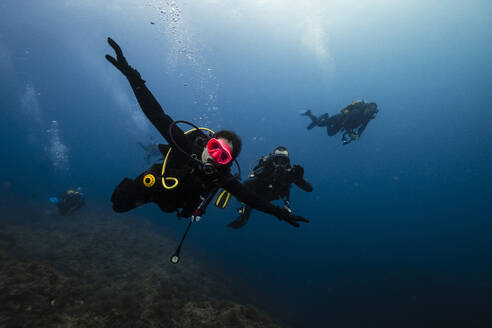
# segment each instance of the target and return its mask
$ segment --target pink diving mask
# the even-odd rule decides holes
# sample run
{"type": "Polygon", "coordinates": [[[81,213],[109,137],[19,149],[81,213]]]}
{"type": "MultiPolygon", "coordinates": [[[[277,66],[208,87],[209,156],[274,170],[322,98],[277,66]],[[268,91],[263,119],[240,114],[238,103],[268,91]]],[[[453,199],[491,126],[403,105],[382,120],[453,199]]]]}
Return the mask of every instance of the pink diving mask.
{"type": "Polygon", "coordinates": [[[232,159],[231,151],[229,146],[223,141],[215,138],[212,138],[208,141],[207,146],[207,150],[209,155],[211,156],[214,161],[220,164],[224,165],[229,163],[232,159]]]}

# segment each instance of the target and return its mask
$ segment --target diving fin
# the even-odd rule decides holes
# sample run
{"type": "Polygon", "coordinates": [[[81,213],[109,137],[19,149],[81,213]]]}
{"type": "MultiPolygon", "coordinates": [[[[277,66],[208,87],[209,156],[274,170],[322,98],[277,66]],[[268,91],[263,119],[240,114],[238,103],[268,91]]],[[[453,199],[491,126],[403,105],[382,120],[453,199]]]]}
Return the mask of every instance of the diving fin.
{"type": "Polygon", "coordinates": [[[312,129],[317,125],[316,122],[312,122],[312,123],[308,125],[307,129],[310,130],[312,129]]]}
{"type": "Polygon", "coordinates": [[[235,220],[229,223],[227,226],[234,229],[238,229],[242,227],[247,223],[248,219],[249,218],[244,218],[241,216],[235,220]]]}
{"type": "Polygon", "coordinates": [[[236,219],[228,224],[227,226],[232,228],[234,229],[238,229],[244,226],[247,222],[251,211],[251,207],[247,206],[243,207],[242,206],[239,210],[240,216],[236,219]]]}

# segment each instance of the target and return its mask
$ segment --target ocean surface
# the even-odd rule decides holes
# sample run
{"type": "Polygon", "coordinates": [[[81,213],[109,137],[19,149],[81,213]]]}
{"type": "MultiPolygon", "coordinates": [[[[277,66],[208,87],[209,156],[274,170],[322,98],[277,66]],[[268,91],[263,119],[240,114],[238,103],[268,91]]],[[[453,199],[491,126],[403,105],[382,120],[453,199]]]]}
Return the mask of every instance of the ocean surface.
{"type": "MultiPolygon", "coordinates": [[[[236,231],[225,226],[236,217],[240,203],[234,199],[224,211],[211,206],[202,220],[192,226],[181,255],[195,259],[210,272],[245,292],[243,303],[252,302],[285,327],[492,327],[492,223],[490,211],[492,196],[492,1],[292,0],[183,1],[175,0],[40,1],[0,0],[0,212],[6,236],[16,223],[16,208],[57,222],[49,198],[64,190],[81,187],[87,204],[72,220],[92,222],[99,212],[112,216],[112,224],[143,217],[154,235],[165,234],[171,244],[178,244],[187,222],[150,204],[125,214],[111,214],[110,193],[124,177],[134,178],[150,166],[138,142],[147,143],[153,138],[165,142],[141,111],[126,79],[103,56],[114,53],[105,40],[110,37],[120,44],[130,65],[136,68],[166,112],[176,120],[187,120],[214,130],[231,129],[241,136],[244,148],[239,158],[243,179],[247,177],[249,163],[280,145],[288,147],[292,163],[305,167],[305,178],[315,186],[311,194],[292,186],[291,201],[293,212],[312,221],[297,228],[255,210],[246,226],[236,231]],[[309,108],[317,115],[334,113],[358,98],[378,104],[379,112],[359,140],[343,146],[339,135],[328,137],[324,128],[306,129],[309,120],[298,113],[309,108]]],[[[174,266],[166,261],[171,254],[162,253],[162,269],[174,266]]],[[[43,262],[46,258],[34,251],[29,259],[43,262]]],[[[22,227],[33,229],[24,215],[22,227]]],[[[109,239],[112,229],[102,229],[109,239]]]]}

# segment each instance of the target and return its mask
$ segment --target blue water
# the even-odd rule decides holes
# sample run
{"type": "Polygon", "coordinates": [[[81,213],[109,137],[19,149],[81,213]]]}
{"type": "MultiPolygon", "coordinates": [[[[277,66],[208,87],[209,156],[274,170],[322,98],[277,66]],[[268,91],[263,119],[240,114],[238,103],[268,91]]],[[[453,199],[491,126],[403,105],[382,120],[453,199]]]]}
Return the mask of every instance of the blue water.
{"type": "MultiPolygon", "coordinates": [[[[224,226],[236,216],[237,201],[224,211],[210,207],[206,217],[192,229],[184,250],[198,255],[211,267],[257,294],[268,309],[300,327],[446,326],[489,327],[492,323],[492,249],[490,203],[492,196],[492,112],[489,105],[492,86],[492,4],[488,1],[230,1],[66,1],[0,1],[0,141],[2,194],[47,200],[65,188],[81,186],[89,203],[110,205],[108,197],[123,177],[135,177],[148,167],[137,141],[145,142],[158,135],[142,114],[126,80],[103,57],[112,50],[105,41],[109,35],[121,45],[130,64],[137,68],[160,103],[173,118],[188,120],[214,129],[231,128],[243,138],[243,151],[239,158],[244,178],[250,162],[281,144],[290,150],[292,161],[305,167],[305,178],[313,183],[315,192],[308,194],[293,187],[291,196],[294,212],[312,220],[298,229],[256,211],[247,226],[237,232],[224,226]],[[315,114],[334,113],[357,98],[378,103],[380,112],[358,141],[342,147],[339,136],[328,138],[324,129],[305,130],[309,120],[297,113],[310,107],[315,114]]],[[[186,225],[152,205],[133,211],[169,228],[179,238],[186,225]]]]}

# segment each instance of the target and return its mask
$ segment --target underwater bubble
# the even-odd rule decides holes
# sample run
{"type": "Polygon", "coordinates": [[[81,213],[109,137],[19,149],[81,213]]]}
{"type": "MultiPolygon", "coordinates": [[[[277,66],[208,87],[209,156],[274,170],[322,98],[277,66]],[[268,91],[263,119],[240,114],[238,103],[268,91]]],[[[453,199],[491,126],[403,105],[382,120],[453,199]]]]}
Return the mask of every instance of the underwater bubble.
{"type": "Polygon", "coordinates": [[[48,138],[49,141],[48,150],[49,155],[52,166],[57,172],[64,172],[69,171],[69,163],[68,148],[62,141],[60,137],[59,125],[57,120],[51,121],[50,129],[47,130],[48,138]]]}
{"type": "Polygon", "coordinates": [[[40,108],[37,97],[40,93],[31,85],[27,84],[24,91],[21,101],[22,104],[24,108],[29,116],[30,117],[39,122],[41,113],[40,108]]]}
{"type": "MultiPolygon", "coordinates": [[[[217,101],[217,93],[219,85],[213,71],[200,54],[200,46],[199,41],[195,40],[190,32],[189,26],[186,21],[186,13],[182,8],[182,2],[171,0],[147,0],[149,7],[153,8],[158,19],[151,19],[158,28],[159,32],[165,35],[171,42],[173,46],[170,50],[169,63],[165,66],[175,68],[179,65],[185,65],[191,67],[191,73],[185,77],[188,85],[200,90],[199,94],[195,95],[199,103],[205,111],[210,111],[210,107],[218,108],[217,101]]],[[[222,119],[218,115],[214,119],[217,123],[222,119]]],[[[199,124],[205,124],[209,122],[200,121],[199,124]]],[[[219,111],[213,108],[213,111],[219,111]]]]}

